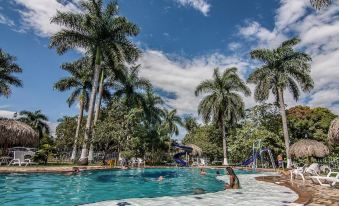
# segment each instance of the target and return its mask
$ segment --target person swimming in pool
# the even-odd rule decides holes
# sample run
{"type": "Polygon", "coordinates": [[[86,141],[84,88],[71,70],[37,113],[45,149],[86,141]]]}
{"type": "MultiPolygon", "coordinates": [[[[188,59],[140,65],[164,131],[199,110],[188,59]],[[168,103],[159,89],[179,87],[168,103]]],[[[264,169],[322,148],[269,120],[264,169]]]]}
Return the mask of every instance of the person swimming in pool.
{"type": "Polygon", "coordinates": [[[229,176],[229,184],[226,183],[225,186],[225,190],[228,189],[240,189],[240,184],[239,180],[234,171],[231,167],[226,167],[226,170],[229,176]]]}
{"type": "Polygon", "coordinates": [[[200,170],[200,175],[206,175],[206,173],[204,169],[202,167],[200,170]]]}
{"type": "Polygon", "coordinates": [[[160,182],[164,180],[164,177],[163,176],[159,176],[158,180],[156,180],[160,182]]]}

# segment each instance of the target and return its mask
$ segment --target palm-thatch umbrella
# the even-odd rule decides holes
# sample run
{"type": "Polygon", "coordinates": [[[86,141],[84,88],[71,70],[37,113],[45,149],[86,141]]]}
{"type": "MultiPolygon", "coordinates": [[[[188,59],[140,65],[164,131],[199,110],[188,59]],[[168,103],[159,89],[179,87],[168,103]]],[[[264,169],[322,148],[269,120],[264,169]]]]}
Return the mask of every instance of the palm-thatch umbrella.
{"type": "Polygon", "coordinates": [[[202,149],[196,145],[194,144],[188,144],[187,146],[192,148],[192,150],[191,154],[194,156],[201,156],[202,154],[202,149]]]}
{"type": "Polygon", "coordinates": [[[328,140],[331,145],[339,145],[339,117],[333,120],[329,129],[328,136],[328,140]]]}
{"type": "Polygon", "coordinates": [[[302,139],[292,145],[289,150],[291,156],[298,157],[296,158],[305,157],[309,157],[307,158],[314,157],[324,157],[328,155],[329,154],[329,150],[327,146],[320,142],[314,140],[306,139],[302,139]]]}
{"type": "Polygon", "coordinates": [[[11,147],[14,146],[36,146],[38,143],[39,139],[37,132],[34,130],[28,125],[22,122],[10,119],[0,119],[0,147],[5,148],[11,147]]]}

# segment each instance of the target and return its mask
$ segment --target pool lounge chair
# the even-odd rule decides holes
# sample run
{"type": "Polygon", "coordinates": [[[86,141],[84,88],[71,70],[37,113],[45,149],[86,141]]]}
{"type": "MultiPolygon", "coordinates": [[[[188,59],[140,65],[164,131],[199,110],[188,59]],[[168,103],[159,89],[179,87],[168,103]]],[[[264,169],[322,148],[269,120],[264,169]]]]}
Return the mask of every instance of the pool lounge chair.
{"type": "Polygon", "coordinates": [[[12,152],[14,153],[14,158],[9,162],[8,166],[12,165],[16,165],[21,166],[22,164],[26,164],[25,162],[24,155],[25,155],[24,151],[16,151],[12,152]]]}
{"type": "Polygon", "coordinates": [[[20,166],[25,165],[25,166],[32,165],[38,164],[32,161],[33,160],[26,158],[25,160],[25,156],[27,155],[31,155],[31,153],[28,153],[24,151],[14,151],[14,158],[9,162],[8,166],[12,165],[16,165],[20,166]]]}
{"type": "Polygon", "coordinates": [[[303,166],[305,167],[297,167],[296,169],[292,169],[290,172],[291,176],[291,180],[292,182],[294,175],[295,177],[300,176],[302,178],[303,182],[305,182],[305,178],[304,176],[305,168],[307,167],[303,166]]]}
{"type": "Polygon", "coordinates": [[[314,176],[309,177],[311,178],[313,182],[317,182],[318,183],[322,186],[327,186],[332,187],[330,186],[335,186],[336,183],[339,183],[339,172],[334,172],[330,171],[327,175],[328,176],[318,176],[320,175],[314,176]],[[335,175],[337,176],[332,176],[335,175]]]}

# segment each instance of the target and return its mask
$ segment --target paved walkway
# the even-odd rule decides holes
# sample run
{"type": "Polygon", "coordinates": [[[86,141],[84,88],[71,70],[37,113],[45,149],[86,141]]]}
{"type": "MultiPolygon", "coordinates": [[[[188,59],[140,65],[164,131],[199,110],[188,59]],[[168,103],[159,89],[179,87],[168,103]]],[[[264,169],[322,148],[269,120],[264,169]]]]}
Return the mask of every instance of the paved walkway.
{"type": "MultiPolygon", "coordinates": [[[[313,206],[339,206],[339,188],[332,188],[315,184],[309,179],[307,178],[304,185],[302,180],[294,180],[293,183],[295,186],[304,191],[311,193],[312,197],[311,203],[308,205],[313,206]]],[[[287,179],[287,177],[284,178],[287,179]]]]}
{"type": "MultiPolygon", "coordinates": [[[[88,204],[88,206],[161,206],[165,205],[178,206],[234,206],[232,205],[251,206],[255,205],[262,206],[278,206],[287,205],[295,201],[298,197],[298,195],[290,189],[286,187],[282,187],[275,184],[255,180],[255,176],[274,175],[277,173],[270,173],[268,174],[262,174],[238,175],[241,183],[242,189],[236,190],[229,190],[212,193],[174,197],[143,198],[137,198],[118,200],[98,202],[99,203],[88,204]]],[[[226,182],[228,182],[228,176],[217,177],[226,182]]]]}

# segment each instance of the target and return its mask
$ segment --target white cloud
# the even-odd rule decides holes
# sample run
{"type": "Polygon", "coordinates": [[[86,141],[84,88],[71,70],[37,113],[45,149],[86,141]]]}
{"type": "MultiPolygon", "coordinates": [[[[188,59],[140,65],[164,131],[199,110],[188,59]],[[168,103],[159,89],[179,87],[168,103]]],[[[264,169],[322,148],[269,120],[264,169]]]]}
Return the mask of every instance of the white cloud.
{"type": "Polygon", "coordinates": [[[50,24],[50,19],[56,14],[57,10],[67,12],[65,11],[70,11],[79,12],[79,10],[75,3],[72,3],[72,1],[66,1],[62,4],[57,0],[11,0],[25,8],[19,11],[21,18],[21,22],[24,29],[32,29],[38,36],[46,37],[50,36],[60,30],[61,27],[55,24],[50,24]]]}
{"type": "Polygon", "coordinates": [[[275,47],[283,41],[293,36],[299,36],[302,41],[298,48],[303,49],[312,56],[312,76],[315,82],[315,87],[311,94],[304,94],[305,99],[310,99],[306,102],[311,106],[325,106],[331,108],[334,112],[339,112],[339,104],[333,103],[338,100],[339,88],[339,2],[335,0],[331,6],[318,12],[312,9],[308,0],[280,0],[280,7],[276,10],[275,25],[273,29],[269,29],[264,27],[259,23],[255,21],[247,23],[246,26],[240,28],[239,33],[246,39],[253,42],[252,47],[275,47]]]}
{"type": "Polygon", "coordinates": [[[189,6],[194,7],[192,8],[199,10],[202,14],[203,12],[203,15],[207,16],[211,6],[206,0],[175,0],[179,3],[184,6],[189,6]]]}
{"type": "Polygon", "coordinates": [[[14,113],[16,112],[5,110],[0,110],[0,117],[7,118],[13,118],[14,117],[14,113]]]}
{"type": "MultiPolygon", "coordinates": [[[[237,67],[239,70],[239,74],[243,77],[247,70],[249,65],[236,57],[229,57],[216,53],[209,55],[196,58],[192,60],[185,59],[175,60],[171,60],[170,58],[160,51],[148,50],[143,55],[139,62],[142,66],[141,75],[151,80],[152,84],[156,87],[160,88],[168,92],[172,92],[176,94],[177,98],[173,99],[166,99],[167,104],[171,107],[176,108],[180,114],[185,114],[190,113],[196,115],[197,111],[197,106],[199,102],[200,98],[195,97],[194,92],[197,85],[203,80],[212,78],[213,69],[218,67],[222,70],[228,67],[237,67]]],[[[254,101],[249,97],[247,103],[254,104],[254,101]]]]}
{"type": "Polygon", "coordinates": [[[232,42],[228,44],[228,48],[232,51],[234,51],[240,49],[242,45],[240,43],[236,42],[232,42]]]}
{"type": "Polygon", "coordinates": [[[3,15],[0,13],[0,24],[4,24],[11,27],[15,25],[13,21],[7,17],[3,15]]]}

